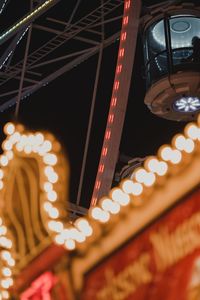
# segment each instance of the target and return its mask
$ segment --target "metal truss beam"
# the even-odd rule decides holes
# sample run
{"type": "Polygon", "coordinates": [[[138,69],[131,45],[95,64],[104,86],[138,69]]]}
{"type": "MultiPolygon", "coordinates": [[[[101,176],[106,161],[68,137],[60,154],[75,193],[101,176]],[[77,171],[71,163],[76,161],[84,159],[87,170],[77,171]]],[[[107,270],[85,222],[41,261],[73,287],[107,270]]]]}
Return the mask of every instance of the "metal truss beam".
{"type": "MultiPolygon", "coordinates": [[[[98,46],[91,48],[91,50],[83,54],[66,64],[62,67],[53,73],[43,79],[36,84],[32,85],[28,88],[22,92],[21,99],[23,99],[27,97],[31,94],[32,94],[38,90],[42,87],[45,86],[55,79],[84,61],[88,59],[94,55],[99,51],[102,46],[101,42],[98,46]]],[[[110,45],[119,38],[120,32],[118,32],[113,35],[107,39],[103,41],[103,46],[104,48],[109,46],[110,45]]],[[[0,110],[1,112],[5,110],[15,104],[16,102],[17,97],[16,96],[1,105],[0,106],[0,110]]]]}

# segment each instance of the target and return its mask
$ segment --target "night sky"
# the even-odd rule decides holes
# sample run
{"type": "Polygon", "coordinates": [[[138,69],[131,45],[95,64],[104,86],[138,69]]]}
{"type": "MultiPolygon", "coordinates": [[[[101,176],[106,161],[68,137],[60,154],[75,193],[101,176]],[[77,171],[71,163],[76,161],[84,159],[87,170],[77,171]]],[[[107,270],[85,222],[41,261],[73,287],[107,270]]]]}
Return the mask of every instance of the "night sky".
{"type": "MultiPolygon", "coordinates": [[[[48,85],[21,102],[18,119],[31,129],[42,129],[49,130],[55,134],[62,143],[70,162],[71,175],[70,180],[70,201],[76,202],[77,187],[79,181],[83,152],[87,129],[88,120],[96,71],[97,59],[97,54],[86,61],[57,79],[48,85]]],[[[157,117],[151,113],[145,105],[143,101],[145,93],[145,81],[143,77],[142,70],[143,62],[141,36],[139,35],[138,39],[135,63],[133,70],[131,86],[127,111],[120,148],[119,152],[134,158],[155,154],[160,145],[165,143],[169,143],[173,135],[178,132],[184,127],[185,123],[165,120],[157,117]]],[[[98,158],[100,154],[111,94],[118,48],[118,40],[113,44],[104,50],[96,102],[94,118],[91,137],[81,202],[82,206],[88,207],[90,202],[94,182],[98,164],[98,158]]],[[[0,124],[1,130],[6,121],[13,119],[15,106],[0,114],[0,124]]],[[[64,0],[57,4],[63,14],[63,5],[68,5],[72,8],[76,1],[72,1],[69,5],[64,0]]],[[[9,13],[13,15],[14,11],[8,6],[4,16],[4,20],[9,19],[9,13]]],[[[92,2],[91,6],[95,4],[95,0],[91,1],[82,1],[86,3],[92,2]]],[[[154,3],[157,1],[148,1],[148,3],[154,3]]],[[[17,13],[19,18],[20,12],[17,13]]]]}

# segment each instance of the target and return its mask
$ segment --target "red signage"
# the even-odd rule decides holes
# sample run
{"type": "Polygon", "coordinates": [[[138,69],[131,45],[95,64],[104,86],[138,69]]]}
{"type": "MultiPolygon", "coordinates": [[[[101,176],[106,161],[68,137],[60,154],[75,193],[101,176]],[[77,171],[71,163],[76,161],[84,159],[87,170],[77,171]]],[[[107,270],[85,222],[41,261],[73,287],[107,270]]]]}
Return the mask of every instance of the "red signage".
{"type": "Polygon", "coordinates": [[[200,191],[196,191],[178,204],[158,220],[156,221],[136,237],[103,261],[102,263],[85,275],[84,287],[80,299],[85,300],[159,300],[197,300],[200,294],[200,191]]]}
{"type": "Polygon", "coordinates": [[[52,273],[47,271],[40,276],[32,282],[30,287],[23,292],[20,297],[20,300],[65,300],[70,299],[66,294],[66,292],[60,281],[60,280],[57,276],[52,273]]]}

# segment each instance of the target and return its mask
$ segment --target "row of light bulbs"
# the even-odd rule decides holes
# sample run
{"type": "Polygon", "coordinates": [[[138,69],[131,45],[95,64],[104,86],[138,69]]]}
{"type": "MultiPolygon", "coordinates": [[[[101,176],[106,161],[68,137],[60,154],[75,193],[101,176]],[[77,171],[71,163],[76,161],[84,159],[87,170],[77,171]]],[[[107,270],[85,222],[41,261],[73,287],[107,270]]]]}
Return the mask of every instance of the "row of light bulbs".
{"type": "MultiPolygon", "coordinates": [[[[132,179],[125,179],[116,187],[111,190],[108,196],[104,197],[98,202],[98,206],[90,208],[88,216],[79,218],[72,224],[61,222],[59,209],[54,204],[59,201],[58,195],[54,186],[60,179],[56,171],[56,166],[58,162],[58,158],[54,151],[52,142],[44,137],[43,133],[25,134],[16,129],[19,127],[9,122],[4,128],[7,137],[2,146],[4,154],[0,156],[0,188],[3,189],[3,184],[4,168],[14,156],[13,151],[22,152],[28,155],[33,152],[42,157],[45,177],[43,188],[46,198],[43,204],[46,213],[48,217],[48,230],[53,233],[55,244],[62,245],[69,250],[75,250],[80,244],[84,244],[91,236],[94,240],[95,224],[106,224],[112,220],[112,216],[119,215],[122,208],[133,204],[138,197],[145,197],[145,190],[155,185],[158,179],[165,176],[173,165],[180,165],[183,160],[185,154],[192,154],[200,141],[200,116],[198,122],[188,124],[185,129],[183,134],[176,135],[172,140],[172,144],[162,146],[159,150],[157,156],[147,158],[144,163],[144,167],[137,168],[134,172],[132,179]]],[[[2,225],[0,228],[0,245],[4,248],[1,252],[1,256],[5,261],[7,266],[1,270],[4,276],[9,276],[1,280],[1,294],[2,299],[7,299],[9,295],[7,290],[13,281],[11,267],[14,267],[15,262],[9,250],[12,248],[12,243],[6,235],[7,231],[6,227],[2,225]]]]}
{"type": "MultiPolygon", "coordinates": [[[[109,195],[100,199],[97,206],[90,208],[88,216],[84,218],[77,219],[74,224],[74,229],[80,230],[77,225],[85,220],[90,229],[90,237],[95,231],[95,224],[96,222],[104,224],[111,222],[113,217],[120,214],[120,211],[124,211],[123,207],[128,207],[137,203],[137,199],[142,199],[145,195],[145,191],[154,186],[158,182],[160,178],[164,178],[173,168],[173,166],[179,165],[180,166],[184,160],[185,155],[189,155],[194,153],[198,146],[200,141],[200,118],[199,116],[197,123],[190,123],[186,126],[183,134],[179,134],[174,137],[171,144],[162,146],[158,151],[157,156],[152,156],[147,158],[144,163],[144,166],[136,169],[130,180],[129,178],[122,180],[118,187],[113,188],[109,193],[109,195]]],[[[84,239],[77,240],[77,231],[72,229],[65,235],[71,238],[69,243],[71,244],[65,243],[66,249],[72,250],[76,248],[80,243],[84,243],[87,238],[87,234],[84,239]]],[[[61,233],[59,237],[54,240],[58,244],[64,244],[64,240],[61,233]]],[[[83,236],[84,232],[82,232],[83,236]]]]}
{"type": "Polygon", "coordinates": [[[3,224],[3,221],[1,217],[0,220],[0,250],[1,248],[0,254],[1,264],[2,266],[0,278],[0,300],[7,299],[9,299],[10,295],[8,290],[13,284],[13,268],[15,265],[15,261],[12,255],[11,249],[13,244],[11,240],[8,237],[7,227],[3,224]]]}

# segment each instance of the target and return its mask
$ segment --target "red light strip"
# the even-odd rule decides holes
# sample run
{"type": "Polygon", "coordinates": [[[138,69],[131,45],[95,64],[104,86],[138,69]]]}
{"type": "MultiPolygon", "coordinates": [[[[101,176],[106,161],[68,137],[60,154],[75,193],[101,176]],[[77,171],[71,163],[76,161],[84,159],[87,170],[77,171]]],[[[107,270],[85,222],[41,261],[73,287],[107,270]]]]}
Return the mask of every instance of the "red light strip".
{"type": "MultiPolygon", "coordinates": [[[[95,183],[91,202],[91,206],[95,206],[99,198],[100,187],[102,186],[103,176],[106,177],[104,174],[107,170],[106,165],[111,153],[109,152],[112,145],[112,134],[114,125],[116,125],[114,121],[115,120],[115,116],[117,112],[121,107],[119,107],[118,99],[118,95],[120,92],[120,84],[121,78],[123,74],[123,66],[125,55],[127,44],[127,36],[128,38],[127,26],[129,23],[129,17],[132,7],[131,7],[134,1],[125,0],[124,5],[124,13],[122,23],[121,35],[120,40],[120,44],[118,52],[118,61],[117,61],[115,77],[114,82],[108,117],[107,123],[102,150],[99,165],[95,183]]],[[[140,0],[135,0],[137,6],[141,9],[141,4],[140,0]]],[[[113,139],[115,138],[113,134],[113,139]]],[[[116,132],[116,127],[115,130],[116,132]]]]}

